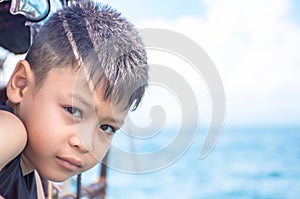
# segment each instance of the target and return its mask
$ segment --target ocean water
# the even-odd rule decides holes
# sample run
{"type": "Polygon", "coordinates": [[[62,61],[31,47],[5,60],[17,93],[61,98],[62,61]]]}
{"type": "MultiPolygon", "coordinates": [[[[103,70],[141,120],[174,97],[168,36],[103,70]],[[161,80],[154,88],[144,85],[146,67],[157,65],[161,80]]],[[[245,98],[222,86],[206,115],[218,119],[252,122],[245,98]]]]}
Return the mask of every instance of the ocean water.
{"type": "MultiPolygon", "coordinates": [[[[286,127],[288,128],[240,128],[224,129],[216,146],[212,152],[204,159],[199,159],[199,154],[203,136],[197,136],[190,148],[179,159],[169,166],[163,169],[157,171],[144,174],[131,174],[109,169],[107,178],[108,184],[106,199],[132,198],[145,199],[160,199],[164,198],[181,199],[295,199],[300,198],[300,128],[286,127]]],[[[98,167],[83,175],[84,184],[87,184],[97,178],[98,167]]]]}

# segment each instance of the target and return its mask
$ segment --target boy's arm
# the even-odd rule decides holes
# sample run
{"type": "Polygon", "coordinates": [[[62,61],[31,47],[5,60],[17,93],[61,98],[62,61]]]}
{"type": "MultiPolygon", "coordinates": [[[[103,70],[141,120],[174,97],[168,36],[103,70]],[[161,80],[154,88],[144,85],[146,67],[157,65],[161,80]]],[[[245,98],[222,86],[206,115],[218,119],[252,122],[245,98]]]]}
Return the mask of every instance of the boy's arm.
{"type": "Polygon", "coordinates": [[[21,153],[25,146],[27,141],[27,135],[26,130],[23,124],[19,118],[13,114],[9,112],[0,110],[0,171],[12,160],[20,153],[21,153]]]}

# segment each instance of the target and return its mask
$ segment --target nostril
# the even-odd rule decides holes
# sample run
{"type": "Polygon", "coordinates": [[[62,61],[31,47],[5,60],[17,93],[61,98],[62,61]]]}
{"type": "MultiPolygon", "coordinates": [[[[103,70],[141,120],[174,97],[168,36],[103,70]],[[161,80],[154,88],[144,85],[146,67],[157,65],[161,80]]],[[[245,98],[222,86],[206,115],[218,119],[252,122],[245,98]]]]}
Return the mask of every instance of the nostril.
{"type": "Polygon", "coordinates": [[[78,137],[80,136],[72,136],[74,137],[70,138],[70,145],[78,150],[83,153],[85,153],[89,152],[88,148],[86,146],[83,141],[78,137]]]}
{"type": "Polygon", "coordinates": [[[74,147],[78,149],[83,152],[88,152],[88,149],[83,145],[75,145],[74,147]]]}

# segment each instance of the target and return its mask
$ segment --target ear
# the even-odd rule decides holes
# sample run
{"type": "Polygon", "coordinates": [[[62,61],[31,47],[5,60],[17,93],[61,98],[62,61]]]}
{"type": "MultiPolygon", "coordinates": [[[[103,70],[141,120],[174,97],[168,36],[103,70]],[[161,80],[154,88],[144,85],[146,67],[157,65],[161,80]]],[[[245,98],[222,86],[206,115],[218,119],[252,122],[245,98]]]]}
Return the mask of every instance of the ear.
{"type": "Polygon", "coordinates": [[[34,75],[33,71],[32,71],[29,63],[25,60],[20,60],[17,64],[15,69],[8,83],[7,88],[7,94],[8,98],[12,103],[17,104],[21,102],[25,93],[28,89],[34,85],[34,75]]]}

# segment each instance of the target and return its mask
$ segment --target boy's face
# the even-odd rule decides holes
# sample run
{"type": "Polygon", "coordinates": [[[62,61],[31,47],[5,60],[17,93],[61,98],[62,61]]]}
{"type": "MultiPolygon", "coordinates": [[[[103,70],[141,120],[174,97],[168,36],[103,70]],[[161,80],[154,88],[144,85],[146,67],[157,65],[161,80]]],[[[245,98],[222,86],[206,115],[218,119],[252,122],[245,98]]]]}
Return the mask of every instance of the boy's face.
{"type": "Polygon", "coordinates": [[[127,111],[123,111],[122,107],[113,107],[110,101],[102,101],[102,84],[100,84],[94,93],[91,92],[85,78],[84,72],[75,72],[65,69],[55,69],[50,71],[42,85],[39,89],[35,86],[29,87],[24,96],[18,108],[18,114],[24,123],[26,127],[28,135],[28,144],[24,152],[25,157],[40,174],[49,179],[55,181],[62,181],[78,173],[88,170],[101,160],[107,152],[115,130],[118,130],[124,121],[127,111]]]}

